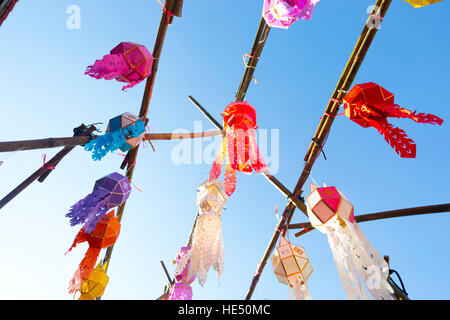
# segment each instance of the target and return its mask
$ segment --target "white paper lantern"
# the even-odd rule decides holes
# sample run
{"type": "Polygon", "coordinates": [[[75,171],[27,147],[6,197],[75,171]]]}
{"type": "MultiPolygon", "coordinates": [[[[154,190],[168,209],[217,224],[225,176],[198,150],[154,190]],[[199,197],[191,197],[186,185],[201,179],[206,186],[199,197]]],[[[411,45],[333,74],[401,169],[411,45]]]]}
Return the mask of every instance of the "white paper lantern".
{"type": "Polygon", "coordinates": [[[199,216],[197,220],[193,235],[191,254],[191,267],[189,277],[193,276],[197,276],[199,283],[203,286],[207,279],[208,272],[211,267],[217,271],[218,279],[223,272],[224,260],[224,253],[222,239],[222,225],[221,216],[227,197],[224,193],[222,185],[219,181],[203,182],[199,187],[199,191],[196,204],[199,206],[199,216]]]}

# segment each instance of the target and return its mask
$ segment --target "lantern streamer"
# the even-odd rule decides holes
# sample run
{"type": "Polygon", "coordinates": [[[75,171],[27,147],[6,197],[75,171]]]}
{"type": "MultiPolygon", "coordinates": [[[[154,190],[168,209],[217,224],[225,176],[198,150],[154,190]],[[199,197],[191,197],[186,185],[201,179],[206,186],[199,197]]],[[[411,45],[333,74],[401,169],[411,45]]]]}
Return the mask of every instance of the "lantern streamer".
{"type": "Polygon", "coordinates": [[[139,119],[137,121],[130,123],[125,127],[120,126],[111,130],[111,121],[114,121],[116,118],[110,120],[110,124],[106,133],[90,141],[83,146],[86,151],[92,151],[92,159],[98,161],[105,157],[108,152],[112,153],[120,148],[123,152],[131,149],[128,143],[130,139],[135,139],[138,141],[135,146],[141,141],[145,131],[145,123],[139,119]]]}

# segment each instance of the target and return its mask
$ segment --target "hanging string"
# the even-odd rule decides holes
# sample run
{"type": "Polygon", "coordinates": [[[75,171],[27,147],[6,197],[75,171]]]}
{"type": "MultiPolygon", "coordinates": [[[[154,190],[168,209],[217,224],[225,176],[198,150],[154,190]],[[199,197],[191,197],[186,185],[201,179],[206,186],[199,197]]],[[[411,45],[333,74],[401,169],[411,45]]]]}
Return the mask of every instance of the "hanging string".
{"type": "MultiPolygon", "coordinates": [[[[246,68],[251,68],[255,69],[257,67],[253,66],[250,66],[247,62],[247,57],[255,59],[259,59],[259,57],[256,57],[251,55],[247,53],[246,53],[242,55],[243,61],[246,68]]],[[[253,75],[252,78],[254,80],[255,84],[259,83],[259,82],[253,75]]]]}

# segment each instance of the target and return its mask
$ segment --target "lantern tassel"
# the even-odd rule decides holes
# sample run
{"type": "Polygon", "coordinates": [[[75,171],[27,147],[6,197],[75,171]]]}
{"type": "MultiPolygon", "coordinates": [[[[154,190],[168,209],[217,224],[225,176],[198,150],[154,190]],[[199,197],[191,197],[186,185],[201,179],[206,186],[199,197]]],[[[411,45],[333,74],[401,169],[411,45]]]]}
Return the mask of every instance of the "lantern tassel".
{"type": "Polygon", "coordinates": [[[350,223],[346,220],[346,226],[345,230],[350,236],[352,248],[352,257],[360,276],[364,281],[369,292],[372,297],[377,300],[392,300],[392,295],[394,292],[387,280],[389,273],[389,267],[386,262],[375,248],[371,245],[369,241],[364,235],[356,223],[350,223]]]}
{"type": "Polygon", "coordinates": [[[101,250],[100,248],[89,247],[84,257],[69,283],[69,293],[72,294],[76,291],[81,289],[82,283],[89,278],[93,271],[95,267],[96,262],[101,250]]]}
{"type": "Polygon", "coordinates": [[[101,136],[100,136],[84,145],[84,149],[87,151],[92,151],[92,159],[96,161],[100,161],[108,152],[113,152],[121,147],[126,141],[123,133],[119,130],[115,131],[109,132],[101,136]]]}
{"type": "Polygon", "coordinates": [[[198,218],[197,224],[194,231],[191,253],[191,268],[188,277],[189,278],[197,276],[199,282],[202,287],[207,280],[208,272],[211,266],[217,271],[218,278],[223,273],[224,257],[224,253],[222,239],[222,222],[220,216],[213,214],[204,214],[198,218]]]}
{"type": "Polygon", "coordinates": [[[416,145],[414,141],[408,137],[406,133],[402,129],[395,127],[391,124],[385,119],[379,121],[375,121],[371,119],[368,119],[369,123],[378,130],[379,133],[384,136],[386,142],[403,158],[416,158],[416,145]]]}
{"type": "Polygon", "coordinates": [[[436,125],[442,125],[444,120],[432,114],[419,113],[413,112],[396,104],[395,103],[393,107],[389,106],[384,106],[388,117],[408,118],[418,123],[426,123],[436,125]]]}
{"type": "Polygon", "coordinates": [[[311,297],[309,293],[307,285],[302,281],[301,281],[298,279],[296,279],[296,281],[294,285],[293,286],[294,295],[297,301],[298,300],[311,300],[311,297]]]}
{"type": "Polygon", "coordinates": [[[85,232],[89,234],[94,230],[97,223],[106,213],[108,210],[106,206],[110,198],[110,194],[106,193],[102,190],[97,189],[91,193],[71,207],[70,211],[65,216],[71,218],[70,222],[71,226],[76,226],[74,225],[85,223],[85,232]]]}
{"type": "Polygon", "coordinates": [[[328,240],[342,285],[345,292],[346,292],[348,300],[370,300],[364,289],[352,260],[352,255],[349,244],[351,241],[342,229],[337,219],[335,226],[331,227],[327,227],[327,236],[328,240]]]}
{"type": "Polygon", "coordinates": [[[88,66],[85,72],[85,74],[97,79],[103,79],[110,80],[115,79],[125,74],[129,69],[129,65],[126,60],[125,56],[121,54],[108,54],[103,57],[103,59],[95,61],[94,65],[88,66]]]}

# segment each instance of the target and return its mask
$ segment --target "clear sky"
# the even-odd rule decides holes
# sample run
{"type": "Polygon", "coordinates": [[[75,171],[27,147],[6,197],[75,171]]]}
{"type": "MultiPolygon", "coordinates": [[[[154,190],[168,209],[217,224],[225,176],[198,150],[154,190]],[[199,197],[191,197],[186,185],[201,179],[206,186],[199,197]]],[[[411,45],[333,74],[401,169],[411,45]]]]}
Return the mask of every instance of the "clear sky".
{"type": "MultiPolygon", "coordinates": [[[[444,119],[443,127],[415,123],[407,119],[392,119],[392,123],[403,129],[417,143],[417,158],[401,159],[373,128],[364,129],[343,116],[336,118],[324,150],[328,159],[318,158],[311,175],[319,183],[336,186],[346,194],[359,214],[449,202],[449,81],[449,22],[450,4],[447,0],[418,10],[402,0],[394,0],[353,84],[375,81],[396,95],[396,103],[413,110],[437,115],[444,119]]],[[[0,29],[0,107],[3,126],[0,132],[0,141],[72,136],[72,128],[84,123],[104,122],[99,128],[105,131],[108,119],[125,112],[138,113],[144,89],[143,83],[125,92],[121,91],[122,84],[115,81],[97,80],[84,75],[85,68],[122,41],[137,42],[152,50],[160,19],[161,7],[158,1],[42,0],[38,1],[20,1],[0,29]],[[67,29],[69,5],[78,5],[81,11],[81,29],[67,29]]],[[[280,164],[275,176],[290,189],[294,187],[303,167],[303,159],[323,112],[367,19],[367,9],[375,0],[323,0],[317,5],[311,21],[298,21],[287,30],[272,29],[255,73],[258,84],[251,83],[246,99],[256,108],[259,128],[279,133],[279,139],[272,139],[280,164]]],[[[220,121],[220,113],[233,100],[244,70],[242,55],[249,52],[261,17],[263,0],[196,1],[185,1],[182,19],[175,19],[167,33],[149,111],[151,132],[171,132],[177,129],[193,131],[201,124],[204,130],[215,129],[186,98],[191,94],[220,121]]],[[[67,292],[67,284],[87,249],[86,243],[64,256],[79,229],[71,226],[65,215],[73,204],[91,192],[95,180],[119,169],[123,157],[111,153],[99,163],[79,146],[68,155],[43,184],[35,182],[0,211],[0,299],[73,299],[67,292]]],[[[196,165],[193,154],[190,163],[177,164],[171,155],[178,142],[153,142],[156,152],[149,147],[140,149],[133,183],[144,192],[133,189],[123,217],[120,237],[115,247],[108,273],[111,279],[103,299],[156,299],[167,282],[160,264],[163,259],[171,273],[176,267],[171,263],[180,248],[186,244],[196,212],[196,187],[208,177],[210,165],[204,162],[196,165]]],[[[225,270],[219,285],[213,269],[203,289],[197,282],[193,285],[194,299],[244,299],[258,262],[262,257],[276,225],[275,205],[282,211],[288,201],[259,174],[249,176],[237,173],[237,191],[228,201],[223,216],[223,237],[225,252],[225,270]]],[[[363,223],[359,227],[381,254],[390,256],[392,268],[399,272],[412,299],[450,299],[449,214],[436,214],[363,223]]],[[[308,283],[312,299],[346,299],[325,235],[315,231],[298,239],[290,232],[291,242],[305,248],[314,270],[308,283]]],[[[42,154],[52,157],[58,149],[0,154],[0,194],[1,198],[42,165],[42,154]]],[[[278,282],[268,263],[254,294],[253,299],[288,299],[288,287],[278,282]]],[[[307,218],[297,210],[292,222],[306,222],[307,218]]],[[[204,140],[203,148],[212,142],[204,140]]]]}

